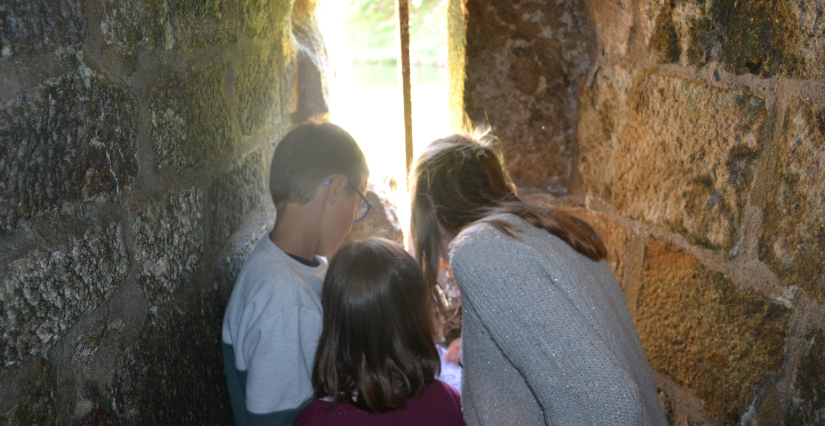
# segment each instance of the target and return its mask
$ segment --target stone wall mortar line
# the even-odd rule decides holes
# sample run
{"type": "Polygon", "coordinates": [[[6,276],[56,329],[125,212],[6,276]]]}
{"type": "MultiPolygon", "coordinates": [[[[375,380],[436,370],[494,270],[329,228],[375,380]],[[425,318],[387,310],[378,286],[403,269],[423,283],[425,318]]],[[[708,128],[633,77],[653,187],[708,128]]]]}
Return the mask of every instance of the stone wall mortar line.
{"type": "Polygon", "coordinates": [[[779,285],[779,280],[768,267],[760,262],[742,262],[735,260],[725,259],[714,251],[689,244],[684,236],[667,231],[660,227],[646,224],[639,221],[621,216],[613,206],[602,200],[592,197],[587,197],[587,208],[592,211],[604,214],[612,221],[627,229],[640,234],[647,234],[672,243],[697,257],[704,265],[727,276],[735,283],[744,289],[752,288],[768,298],[785,304],[790,303],[788,292],[779,285]],[[763,276],[767,278],[767,282],[753,281],[749,278],[763,276]]]}
{"type": "Polygon", "coordinates": [[[789,406],[793,397],[793,385],[796,378],[799,359],[804,341],[804,337],[808,330],[813,326],[817,326],[821,328],[825,325],[825,309],[811,301],[806,299],[802,299],[796,303],[795,308],[788,325],[788,335],[786,339],[785,353],[782,370],[782,375],[777,385],[777,389],[782,397],[781,403],[785,409],[789,406]]]}
{"type": "Polygon", "coordinates": [[[709,414],[704,408],[704,403],[700,398],[696,396],[693,390],[678,383],[669,376],[656,370],[653,370],[654,379],[658,387],[665,391],[666,394],[673,395],[678,395],[678,400],[675,405],[671,407],[676,418],[673,420],[678,424],[687,424],[687,419],[698,420],[701,424],[711,426],[721,425],[720,421],[709,414]],[[685,421],[683,423],[679,423],[680,419],[685,421]]]}

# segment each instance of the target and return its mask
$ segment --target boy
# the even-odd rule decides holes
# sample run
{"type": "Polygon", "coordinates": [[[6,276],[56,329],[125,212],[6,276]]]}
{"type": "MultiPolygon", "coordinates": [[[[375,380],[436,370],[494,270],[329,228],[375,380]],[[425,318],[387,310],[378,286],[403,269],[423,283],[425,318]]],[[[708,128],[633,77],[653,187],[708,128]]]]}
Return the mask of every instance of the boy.
{"type": "Polygon", "coordinates": [[[366,216],[370,206],[363,194],[369,173],[364,155],[351,135],[338,126],[330,123],[308,123],[290,131],[278,145],[273,156],[270,177],[270,191],[277,210],[275,228],[259,240],[246,260],[235,285],[223,320],[222,343],[226,376],[236,425],[291,425],[299,413],[313,398],[311,374],[316,347],[321,332],[322,312],[320,295],[329,257],[334,253],[354,223],[366,216]]]}

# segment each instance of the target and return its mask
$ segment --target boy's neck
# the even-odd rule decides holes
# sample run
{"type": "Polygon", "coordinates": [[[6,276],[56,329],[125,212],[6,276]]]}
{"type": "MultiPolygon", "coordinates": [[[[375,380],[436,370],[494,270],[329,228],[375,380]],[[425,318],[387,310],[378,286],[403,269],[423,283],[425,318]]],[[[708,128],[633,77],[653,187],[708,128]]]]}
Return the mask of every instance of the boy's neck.
{"type": "Polygon", "coordinates": [[[303,211],[304,206],[287,204],[278,212],[278,216],[274,229],[269,235],[270,240],[281,250],[286,253],[306,259],[311,260],[315,258],[320,240],[319,227],[315,220],[312,220],[313,215],[309,212],[303,211]]]}

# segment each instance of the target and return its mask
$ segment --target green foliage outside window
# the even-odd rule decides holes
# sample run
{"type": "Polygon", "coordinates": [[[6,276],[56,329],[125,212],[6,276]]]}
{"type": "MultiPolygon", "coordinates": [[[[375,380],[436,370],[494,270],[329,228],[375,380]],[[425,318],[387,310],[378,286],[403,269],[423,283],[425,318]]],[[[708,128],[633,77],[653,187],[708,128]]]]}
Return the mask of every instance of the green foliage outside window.
{"type": "MultiPolygon", "coordinates": [[[[350,35],[349,42],[354,51],[354,60],[369,62],[391,62],[396,60],[398,53],[398,31],[396,25],[395,0],[345,0],[348,2],[346,10],[345,25],[350,35]]],[[[446,54],[447,0],[410,0],[410,40],[411,61],[427,64],[433,64],[446,54]]]]}

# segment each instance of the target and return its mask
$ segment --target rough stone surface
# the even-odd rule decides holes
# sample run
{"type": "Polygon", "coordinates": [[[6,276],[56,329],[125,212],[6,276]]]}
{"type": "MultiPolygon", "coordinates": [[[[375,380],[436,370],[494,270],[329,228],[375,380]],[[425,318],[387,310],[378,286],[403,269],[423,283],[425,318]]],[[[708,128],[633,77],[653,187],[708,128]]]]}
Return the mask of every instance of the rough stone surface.
{"type": "Polygon", "coordinates": [[[142,271],[138,279],[149,301],[156,308],[159,303],[169,300],[201,271],[203,246],[202,209],[202,194],[199,189],[171,190],[161,201],[149,203],[138,211],[134,224],[134,257],[136,262],[142,265],[142,271]]]}
{"type": "Polygon", "coordinates": [[[5,413],[0,413],[0,423],[7,425],[41,425],[45,426],[54,424],[56,417],[56,413],[54,409],[53,371],[47,366],[42,366],[39,373],[34,379],[26,384],[25,397],[9,411],[5,413]]]}
{"type": "Polygon", "coordinates": [[[237,37],[239,21],[238,16],[237,2],[230,0],[189,0],[179,1],[157,0],[102,0],[103,14],[100,26],[106,45],[116,44],[130,52],[140,45],[148,50],[196,47],[224,42],[234,41],[237,37]]]}
{"type": "Polygon", "coordinates": [[[498,0],[490,2],[467,2],[466,53],[464,105],[469,118],[476,124],[489,122],[505,145],[505,159],[513,178],[518,182],[531,182],[558,193],[567,191],[572,172],[575,150],[576,96],[578,80],[587,73],[595,45],[595,35],[586,19],[583,2],[544,2],[498,0]]]}
{"type": "Polygon", "coordinates": [[[793,395],[785,424],[791,426],[814,425],[825,424],[825,330],[816,328],[811,330],[805,335],[793,386],[793,395]]]}
{"type": "Polygon", "coordinates": [[[314,15],[318,0],[302,0],[296,2],[293,8],[292,30],[297,46],[297,106],[296,110],[297,122],[303,122],[312,117],[329,112],[329,88],[327,84],[327,77],[330,72],[335,72],[328,59],[325,42],[319,29],[317,20],[314,15]]]}
{"type": "Polygon", "coordinates": [[[715,249],[730,250],[741,237],[743,208],[753,177],[753,165],[761,150],[762,131],[766,115],[764,101],[745,91],[721,89],[675,77],[644,75],[637,77],[627,94],[616,96],[627,83],[627,74],[617,70],[606,82],[594,85],[593,92],[584,95],[582,116],[591,119],[578,127],[591,126],[581,135],[579,178],[588,192],[610,201],[626,216],[660,226],[685,235],[691,243],[715,249]],[[625,95],[629,106],[622,105],[625,95]],[[625,122],[623,114],[630,115],[625,122]]]}
{"type": "MultiPolygon", "coordinates": [[[[115,371],[109,401],[110,423],[120,425],[187,425],[232,424],[232,416],[220,349],[221,323],[225,302],[218,296],[216,291],[190,291],[174,305],[151,314],[138,343],[129,349],[115,371]]],[[[196,283],[187,281],[187,287],[192,290],[196,283]]]]}
{"type": "Polygon", "coordinates": [[[728,71],[738,74],[750,73],[766,77],[776,74],[804,78],[825,78],[825,67],[821,59],[825,54],[825,4],[816,0],[743,0],[732,2],[725,0],[680,0],[673,2],[650,1],[646,2],[643,12],[643,26],[653,58],[663,62],[677,62],[687,65],[703,65],[711,61],[719,61],[728,71]]]}
{"type": "Polygon", "coordinates": [[[49,252],[36,248],[25,257],[8,265],[2,275],[2,287],[0,291],[0,304],[2,308],[0,346],[2,351],[3,367],[8,368],[27,358],[44,356],[49,349],[81,316],[97,307],[125,279],[128,269],[128,262],[118,226],[112,225],[103,229],[98,228],[90,229],[80,238],[72,240],[64,250],[49,252]]]}
{"type": "Polygon", "coordinates": [[[787,111],[776,164],[776,187],[770,193],[764,212],[764,224],[760,231],[760,256],[771,268],[786,286],[798,286],[804,294],[820,303],[825,303],[825,203],[825,115],[825,110],[800,101],[794,101],[787,111]]]}
{"type": "Polygon", "coordinates": [[[632,1],[628,0],[586,0],[585,4],[597,33],[599,42],[603,53],[609,55],[626,56],[630,50],[631,32],[633,21],[632,1]]]}
{"type": "Polygon", "coordinates": [[[613,158],[615,148],[623,143],[622,137],[628,125],[631,114],[631,92],[636,72],[620,66],[600,68],[593,85],[582,91],[579,101],[579,112],[580,116],[577,132],[578,155],[576,164],[579,184],[585,192],[590,192],[602,197],[609,198],[616,171],[613,158]]]}
{"type": "Polygon", "coordinates": [[[221,247],[244,220],[245,216],[260,205],[266,194],[265,181],[263,174],[263,166],[261,154],[257,152],[249,155],[233,167],[229,173],[216,179],[213,190],[214,200],[209,204],[213,211],[212,238],[212,246],[221,247]]]}
{"type": "Polygon", "coordinates": [[[356,241],[361,241],[373,237],[379,237],[388,239],[397,242],[403,246],[404,242],[402,228],[397,213],[397,207],[388,198],[389,194],[389,190],[386,186],[370,183],[366,193],[365,194],[373,207],[367,217],[362,221],[353,225],[351,231],[345,239],[343,244],[356,241]]]}
{"type": "Polygon", "coordinates": [[[188,70],[185,74],[175,73],[171,79],[156,90],[150,104],[151,134],[154,145],[158,169],[174,166],[181,170],[198,166],[219,155],[225,155],[231,152],[237,142],[231,124],[227,102],[225,84],[225,75],[228,68],[224,65],[217,65],[210,68],[196,68],[188,70]]]}
{"type": "Polygon", "coordinates": [[[20,53],[65,48],[71,49],[79,47],[86,35],[86,20],[83,12],[84,0],[47,0],[43,1],[19,0],[4,0],[0,7],[0,59],[5,59],[15,53],[20,53]]]}
{"type": "Polygon", "coordinates": [[[293,83],[295,76],[295,69],[290,64],[294,54],[291,43],[288,47],[265,48],[261,49],[253,48],[246,52],[235,73],[235,85],[239,103],[239,115],[242,132],[247,135],[255,133],[271,125],[279,118],[289,116],[293,111],[292,98],[293,83]]]}
{"type": "Polygon", "coordinates": [[[239,8],[243,11],[244,29],[244,33],[250,37],[261,38],[274,38],[282,41],[284,36],[288,37],[288,33],[290,26],[291,12],[296,0],[239,0],[239,8]]]}
{"type": "Polygon", "coordinates": [[[727,421],[737,422],[754,398],[754,387],[759,385],[782,366],[784,343],[790,314],[789,310],[752,290],[740,290],[726,277],[703,266],[696,257],[660,240],[648,240],[637,310],[636,324],[643,347],[653,368],[669,376],[678,383],[691,389],[702,399],[708,412],[727,421]]]}
{"type": "Polygon", "coordinates": [[[108,81],[81,64],[79,69],[56,79],[44,81],[42,85],[31,92],[21,94],[0,109],[0,231],[7,231],[15,227],[19,219],[28,219],[40,212],[54,209],[66,202],[90,199],[102,194],[116,193],[131,184],[138,172],[136,156],[137,109],[135,100],[125,89],[108,81]]]}

